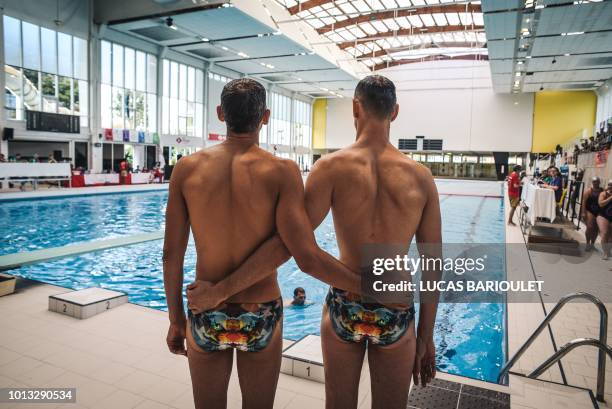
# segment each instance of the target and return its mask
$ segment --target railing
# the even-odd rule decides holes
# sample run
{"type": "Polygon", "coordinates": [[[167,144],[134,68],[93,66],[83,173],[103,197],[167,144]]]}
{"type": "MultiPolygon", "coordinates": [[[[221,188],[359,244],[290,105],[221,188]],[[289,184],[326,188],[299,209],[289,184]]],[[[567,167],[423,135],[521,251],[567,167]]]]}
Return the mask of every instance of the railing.
{"type": "Polygon", "coordinates": [[[561,209],[562,213],[569,221],[573,223],[577,220],[576,229],[579,230],[581,221],[580,216],[582,212],[582,205],[583,207],[582,199],[585,183],[581,181],[569,181],[567,189],[561,209]]]}
{"type": "Polygon", "coordinates": [[[604,304],[596,297],[587,293],[578,292],[566,295],[559,301],[538,327],[519,349],[502,368],[497,380],[501,384],[506,378],[510,369],[520,358],[531,345],[542,331],[547,327],[550,322],[569,301],[580,298],[586,299],[594,304],[598,307],[600,314],[600,327],[599,340],[591,339],[580,339],[574,340],[565,345],[527,376],[534,379],[576,347],[584,345],[591,345],[599,348],[598,361],[597,386],[597,400],[604,401],[606,354],[612,359],[612,350],[607,344],[608,313],[604,304]]]}

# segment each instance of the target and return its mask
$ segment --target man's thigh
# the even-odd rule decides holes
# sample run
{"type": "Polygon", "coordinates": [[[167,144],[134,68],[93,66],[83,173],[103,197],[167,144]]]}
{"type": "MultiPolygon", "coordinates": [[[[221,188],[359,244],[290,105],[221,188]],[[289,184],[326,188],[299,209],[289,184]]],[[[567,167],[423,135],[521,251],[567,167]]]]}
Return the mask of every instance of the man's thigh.
{"type": "Polygon", "coordinates": [[[266,408],[272,408],[279,376],[282,354],[282,319],[275,325],[274,334],[265,348],[257,352],[247,352],[237,351],[237,366],[243,404],[243,408],[253,409],[266,408]]]}
{"type": "Polygon", "coordinates": [[[368,344],[368,360],[370,371],[372,399],[372,408],[391,409],[398,408],[406,408],[416,351],[416,340],[413,320],[408,330],[400,339],[388,346],[368,344]]]}
{"type": "Polygon", "coordinates": [[[187,352],[193,390],[195,409],[224,409],[227,405],[227,391],[232,368],[233,358],[233,349],[213,352],[207,352],[198,347],[191,334],[189,324],[188,324],[186,337],[187,339],[187,352]]]}
{"type": "Polygon", "coordinates": [[[359,383],[365,351],[365,343],[361,342],[357,343],[343,340],[339,338],[332,326],[326,306],[323,310],[321,326],[321,338],[323,354],[325,378],[326,402],[326,408],[331,409],[343,409],[356,408],[358,403],[358,393],[359,383]]]}

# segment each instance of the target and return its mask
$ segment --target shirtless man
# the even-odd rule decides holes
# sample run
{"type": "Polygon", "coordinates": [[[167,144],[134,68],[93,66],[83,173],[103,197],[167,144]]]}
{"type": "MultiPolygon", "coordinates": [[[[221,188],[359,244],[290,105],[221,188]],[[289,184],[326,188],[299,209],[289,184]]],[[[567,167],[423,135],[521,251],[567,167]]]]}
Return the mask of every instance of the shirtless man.
{"type": "MultiPolygon", "coordinates": [[[[353,102],[353,114],[357,135],[355,143],[316,162],[306,182],[305,207],[313,227],[317,228],[331,208],[342,262],[354,271],[362,271],[364,246],[371,243],[401,245],[405,255],[415,235],[420,254],[440,258],[441,226],[438,194],[430,170],[405,156],[389,143],[390,124],[398,115],[394,83],[381,76],[368,76],[357,85],[353,102]]],[[[438,294],[431,294],[427,301],[421,300],[419,327],[415,332],[413,308],[397,308],[362,303],[360,297],[346,288],[332,286],[323,312],[321,332],[325,370],[326,407],[330,409],[356,408],[358,403],[358,387],[364,356],[367,350],[370,370],[373,408],[389,409],[406,407],[411,375],[416,383],[427,384],[435,375],[435,352],[433,332],[438,300],[438,294]],[[393,326],[367,332],[354,332],[360,319],[346,315],[347,308],[368,312],[376,310],[392,317],[393,326]]],[[[286,259],[290,255],[283,246],[282,235],[272,238],[258,249],[238,270],[214,286],[200,282],[194,283],[188,293],[190,307],[197,310],[210,308],[242,288],[246,288],[266,276],[266,271],[276,266],[284,250],[286,259]]],[[[439,279],[439,271],[424,272],[426,280],[439,279]]]]}
{"type": "Polygon", "coordinates": [[[275,267],[285,256],[285,249],[267,254],[275,263],[262,272],[264,278],[226,297],[223,304],[213,310],[185,315],[182,294],[184,256],[191,227],[197,251],[196,280],[214,283],[219,282],[238,267],[267,239],[276,232],[294,256],[300,268],[326,282],[360,292],[360,277],[329,255],[318,248],[304,206],[304,188],[299,170],[295,162],[277,158],[258,147],[259,131],[268,121],[270,113],[266,108],[266,93],[261,84],[249,79],[239,79],[226,84],[221,95],[221,105],[216,109],[219,119],[226,122],[228,138],[225,142],[181,159],[173,171],[169,190],[164,247],[164,281],[170,320],[167,342],[171,352],[188,356],[196,408],[226,408],[227,390],[233,362],[233,349],[237,349],[237,366],[244,408],[263,409],[272,408],[281,361],[282,305],[275,267]]]}

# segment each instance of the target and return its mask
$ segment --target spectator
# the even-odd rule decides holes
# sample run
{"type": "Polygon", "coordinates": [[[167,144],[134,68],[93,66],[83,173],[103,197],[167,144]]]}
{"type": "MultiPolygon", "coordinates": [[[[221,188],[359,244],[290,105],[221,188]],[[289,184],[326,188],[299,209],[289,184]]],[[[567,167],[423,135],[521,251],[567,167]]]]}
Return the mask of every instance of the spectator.
{"type": "Polygon", "coordinates": [[[612,221],[612,180],[609,180],[606,189],[599,194],[598,204],[600,209],[596,219],[601,238],[603,253],[602,260],[608,260],[610,253],[610,245],[611,239],[610,224],[612,221]]]}
{"type": "Polygon", "coordinates": [[[140,165],[137,165],[135,169],[134,168],[133,173],[139,173],[141,172],[140,167],[140,165]]]}
{"type": "Polygon", "coordinates": [[[516,164],[513,168],[513,171],[510,175],[508,179],[508,194],[510,202],[511,208],[508,221],[508,224],[514,226],[513,217],[520,200],[520,185],[521,183],[519,175],[521,171],[521,166],[516,164]]]}
{"type": "Polygon", "coordinates": [[[47,162],[50,163],[57,163],[57,162],[52,153],[51,152],[48,156],[48,158],[47,162]]]}
{"type": "Polygon", "coordinates": [[[599,197],[603,190],[600,185],[600,179],[597,177],[593,177],[591,181],[591,186],[584,191],[582,203],[583,202],[581,218],[584,221],[586,228],[585,236],[586,240],[586,245],[585,250],[589,251],[593,249],[598,233],[597,217],[600,211],[599,202],[599,197]]]}
{"type": "Polygon", "coordinates": [[[1,153],[0,154],[0,163],[3,162],[7,162],[6,158],[5,160],[5,155],[1,153]]]}
{"type": "Polygon", "coordinates": [[[552,166],[549,169],[549,176],[548,181],[544,183],[544,187],[550,188],[550,189],[554,190],[555,200],[559,205],[563,191],[562,182],[559,171],[556,167],[552,166]]]}

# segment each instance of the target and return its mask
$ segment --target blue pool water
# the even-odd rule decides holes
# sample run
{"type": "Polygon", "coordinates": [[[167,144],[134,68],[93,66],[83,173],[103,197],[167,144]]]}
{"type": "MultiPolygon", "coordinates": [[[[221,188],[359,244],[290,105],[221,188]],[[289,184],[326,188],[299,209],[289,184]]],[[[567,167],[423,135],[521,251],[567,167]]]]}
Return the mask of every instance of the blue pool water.
{"type": "Polygon", "coordinates": [[[0,202],[0,255],[60,246],[86,241],[161,230],[164,226],[167,191],[130,194],[95,195],[54,199],[5,202],[0,202]]]}
{"type": "MultiPolygon", "coordinates": [[[[158,230],[162,227],[167,192],[158,192],[47,200],[0,204],[0,223],[3,233],[0,254],[4,254],[140,232],[158,230]]],[[[162,241],[158,240],[139,244],[100,251],[20,268],[11,272],[20,276],[74,289],[96,286],[127,292],[130,302],[162,310],[166,309],[162,272],[162,241]]],[[[442,371],[494,382],[505,357],[505,312],[503,304],[473,304],[441,304],[435,330],[438,359],[438,368],[442,371]]],[[[444,243],[503,243],[505,238],[502,199],[441,195],[441,205],[444,243]]],[[[325,284],[301,272],[292,259],[279,268],[279,281],[284,299],[290,298],[295,287],[304,287],[313,304],[305,308],[286,308],[284,320],[284,338],[297,339],[307,334],[318,334],[322,305],[327,289],[325,284]]],[[[338,255],[332,218],[328,216],[315,232],[319,245],[333,255],[338,255]]],[[[190,242],[185,259],[185,283],[193,281],[196,257],[194,244],[190,242]]],[[[504,260],[498,260],[502,270],[504,260]]]]}

